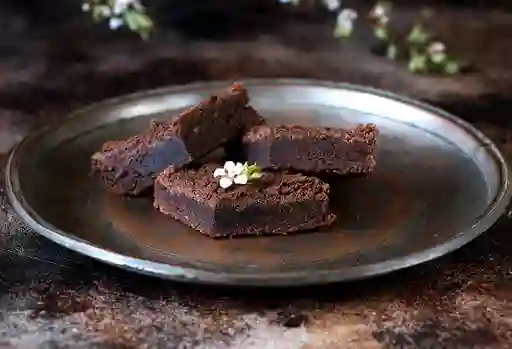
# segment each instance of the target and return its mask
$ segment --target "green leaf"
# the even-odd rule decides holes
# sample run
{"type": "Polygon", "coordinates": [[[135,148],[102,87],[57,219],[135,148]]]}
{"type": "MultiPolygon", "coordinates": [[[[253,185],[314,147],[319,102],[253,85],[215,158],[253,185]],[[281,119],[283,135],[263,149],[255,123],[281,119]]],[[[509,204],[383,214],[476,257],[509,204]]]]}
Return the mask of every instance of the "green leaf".
{"type": "Polygon", "coordinates": [[[334,31],[334,37],[339,38],[343,38],[350,37],[353,31],[353,29],[352,27],[336,26],[335,30],[334,31]]]}
{"type": "Polygon", "coordinates": [[[379,26],[374,29],[374,36],[381,40],[387,40],[389,36],[388,32],[388,28],[384,26],[379,26]]]}
{"type": "Polygon", "coordinates": [[[398,47],[394,44],[390,44],[387,48],[386,56],[390,59],[394,60],[397,58],[398,54],[398,47]]]}
{"type": "Polygon", "coordinates": [[[258,164],[248,165],[248,163],[245,163],[244,165],[246,174],[249,176],[255,173],[260,173],[261,171],[261,169],[256,165],[258,164]]]}
{"type": "Polygon", "coordinates": [[[446,53],[442,52],[437,52],[430,54],[430,59],[433,63],[437,65],[442,64],[447,61],[447,57],[446,53]]]}
{"type": "Polygon", "coordinates": [[[427,62],[427,56],[422,54],[418,54],[416,55],[412,55],[408,67],[411,72],[418,73],[423,73],[427,72],[427,67],[428,69],[427,62]]]}
{"type": "Polygon", "coordinates": [[[419,45],[424,45],[429,41],[430,37],[430,35],[426,30],[421,24],[417,24],[412,27],[412,28],[408,36],[407,40],[410,44],[419,45]]]}
{"type": "Polygon", "coordinates": [[[447,74],[454,75],[460,72],[460,68],[461,68],[459,63],[453,60],[446,62],[446,64],[444,66],[444,70],[447,74]]]}
{"type": "Polygon", "coordinates": [[[132,11],[128,11],[123,14],[123,17],[126,24],[131,31],[138,31],[139,25],[137,19],[136,12],[132,11]]]}
{"type": "Polygon", "coordinates": [[[148,35],[153,26],[153,23],[150,18],[146,15],[132,10],[124,12],[123,17],[126,23],[130,30],[137,32],[143,37],[148,35]]]}
{"type": "Polygon", "coordinates": [[[256,164],[250,165],[249,166],[247,162],[244,165],[244,171],[248,178],[248,180],[257,179],[261,177],[262,176],[261,171],[261,170],[256,164]]]}
{"type": "Polygon", "coordinates": [[[137,16],[136,16],[140,27],[143,28],[151,28],[153,27],[153,23],[150,17],[145,14],[136,12],[137,14],[137,16]]]}
{"type": "Polygon", "coordinates": [[[255,172],[251,174],[248,177],[249,180],[256,179],[257,179],[261,178],[262,174],[259,172],[255,172]]]}

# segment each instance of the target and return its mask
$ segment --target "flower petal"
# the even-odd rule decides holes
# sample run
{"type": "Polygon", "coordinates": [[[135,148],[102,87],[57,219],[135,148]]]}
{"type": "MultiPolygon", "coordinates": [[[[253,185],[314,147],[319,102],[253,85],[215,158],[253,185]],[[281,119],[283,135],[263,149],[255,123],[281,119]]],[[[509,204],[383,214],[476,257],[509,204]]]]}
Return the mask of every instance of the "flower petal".
{"type": "Polygon", "coordinates": [[[329,11],[333,11],[339,8],[341,5],[339,0],[323,0],[324,4],[327,8],[329,11]]]}
{"type": "Polygon", "coordinates": [[[338,18],[339,22],[340,20],[342,21],[347,20],[352,22],[356,20],[358,17],[358,13],[354,10],[350,8],[345,8],[339,13],[338,18]]]}
{"type": "Polygon", "coordinates": [[[227,174],[224,168],[219,168],[215,169],[215,170],[213,174],[214,178],[226,176],[227,174]]]}
{"type": "Polygon", "coordinates": [[[234,173],[234,175],[239,175],[243,173],[245,169],[245,166],[241,163],[239,162],[235,164],[234,173]]]}
{"type": "Polygon", "coordinates": [[[228,175],[233,176],[235,172],[235,168],[236,166],[234,162],[232,161],[227,161],[224,165],[224,169],[228,175]]]}
{"type": "Polygon", "coordinates": [[[441,53],[445,52],[446,48],[446,46],[441,42],[433,42],[429,45],[428,50],[428,51],[430,54],[437,53],[441,53]]]}
{"type": "Polygon", "coordinates": [[[113,17],[115,18],[110,18],[109,23],[109,25],[110,29],[115,30],[122,26],[123,24],[123,20],[119,18],[117,18],[113,17]]]}
{"type": "Polygon", "coordinates": [[[219,182],[219,185],[223,188],[225,189],[229,187],[233,184],[233,182],[230,178],[226,177],[222,177],[219,182]]]}
{"type": "Polygon", "coordinates": [[[234,177],[234,183],[237,184],[243,185],[247,184],[248,180],[248,179],[247,175],[243,174],[241,174],[234,177]]]}

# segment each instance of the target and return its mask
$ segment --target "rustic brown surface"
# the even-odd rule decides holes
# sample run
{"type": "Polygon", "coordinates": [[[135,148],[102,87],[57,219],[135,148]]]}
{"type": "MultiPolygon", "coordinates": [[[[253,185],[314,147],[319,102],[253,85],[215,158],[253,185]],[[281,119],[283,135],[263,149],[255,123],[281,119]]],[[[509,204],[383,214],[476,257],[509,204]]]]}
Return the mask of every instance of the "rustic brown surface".
{"type": "MultiPolygon", "coordinates": [[[[172,348],[281,349],[310,348],[319,349],[362,348],[509,348],[512,341],[512,239],[509,232],[512,224],[506,217],[488,233],[457,252],[425,265],[364,282],[296,290],[239,290],[178,285],[116,270],[66,250],[38,236],[23,225],[12,212],[4,196],[0,194],[0,348],[172,348]]],[[[329,34],[329,25],[320,23],[285,20],[278,26],[265,23],[266,33],[238,35],[227,42],[187,40],[174,34],[162,34],[149,44],[106,34],[100,41],[91,28],[84,32],[80,25],[33,37],[23,25],[8,26],[14,33],[0,45],[2,53],[0,66],[0,153],[4,151],[32,128],[63,116],[72,107],[106,97],[153,86],[197,80],[242,78],[250,76],[309,77],[356,82],[393,90],[437,103],[473,120],[500,145],[512,160],[512,140],[508,125],[512,70],[512,46],[503,33],[512,29],[512,19],[505,13],[467,13],[443,11],[445,18],[437,23],[460,51],[474,56],[482,69],[477,75],[458,78],[420,78],[407,73],[403,68],[368,55],[362,48],[364,33],[353,43],[340,45],[328,39],[317,39],[329,34]],[[468,17],[489,19],[470,24],[463,19],[468,17]],[[459,28],[465,25],[471,25],[471,35],[459,28]]]]}

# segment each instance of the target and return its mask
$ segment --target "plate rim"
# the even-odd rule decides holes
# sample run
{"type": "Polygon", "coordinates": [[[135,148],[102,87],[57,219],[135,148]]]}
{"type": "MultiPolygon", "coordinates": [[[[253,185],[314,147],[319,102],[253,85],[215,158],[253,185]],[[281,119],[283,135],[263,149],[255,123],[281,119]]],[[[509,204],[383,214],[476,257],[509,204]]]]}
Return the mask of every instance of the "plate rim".
{"type": "MultiPolygon", "coordinates": [[[[11,150],[4,173],[7,196],[14,210],[29,227],[41,235],[66,248],[113,266],[147,275],[171,280],[203,284],[212,284],[238,286],[262,286],[267,287],[308,285],[357,280],[385,274],[431,261],[460,248],[482,234],[498,221],[508,206],[512,193],[511,181],[512,177],[505,158],[494,142],[468,122],[444,110],[413,98],[370,87],[348,83],[311,79],[240,79],[246,86],[257,85],[279,86],[283,85],[324,87],[334,89],[341,89],[364,93],[368,93],[413,106],[447,119],[486,145],[485,150],[497,160],[500,171],[500,189],[493,201],[482,215],[476,219],[473,225],[455,235],[451,239],[427,249],[403,256],[371,264],[353,266],[345,269],[343,273],[337,273],[332,269],[323,269],[314,273],[297,271],[271,272],[259,274],[255,277],[250,274],[226,273],[213,272],[208,270],[171,265],[128,256],[97,246],[85,240],[54,227],[43,219],[25,202],[18,180],[16,161],[18,154],[26,144],[42,136],[52,128],[53,123],[47,125],[38,131],[29,134],[11,150]]],[[[166,86],[137,92],[103,100],[73,111],[57,122],[60,125],[86,112],[121,102],[162,94],[169,94],[200,89],[217,89],[233,83],[229,80],[219,81],[195,82],[190,84],[166,86]]]]}

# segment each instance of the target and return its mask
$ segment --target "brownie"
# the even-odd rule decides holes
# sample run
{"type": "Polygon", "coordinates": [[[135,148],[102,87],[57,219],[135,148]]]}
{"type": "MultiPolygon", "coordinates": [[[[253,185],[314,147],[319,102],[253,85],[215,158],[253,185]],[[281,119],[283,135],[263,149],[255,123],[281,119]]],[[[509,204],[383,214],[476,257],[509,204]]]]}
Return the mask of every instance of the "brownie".
{"type": "Polygon", "coordinates": [[[378,131],[374,124],[359,125],[350,130],[328,127],[311,127],[292,125],[271,126],[265,124],[252,127],[244,136],[243,140],[246,156],[246,160],[250,163],[255,163],[262,169],[284,169],[303,172],[319,173],[320,172],[340,174],[369,173],[373,171],[376,165],[376,142],[378,131]]]}
{"type": "Polygon", "coordinates": [[[264,173],[260,179],[244,185],[235,185],[224,189],[220,187],[217,179],[213,177],[214,170],[221,166],[210,164],[197,169],[184,169],[178,172],[170,168],[161,173],[155,181],[155,197],[154,206],[163,213],[172,217],[212,238],[257,235],[275,235],[307,230],[331,224],[336,216],[329,212],[329,185],[314,177],[310,177],[299,174],[273,173],[264,173]]]}
{"type": "Polygon", "coordinates": [[[242,131],[261,122],[261,117],[253,108],[247,105],[249,101],[247,90],[240,84],[234,84],[231,88],[207,99],[165,122],[152,121],[149,129],[143,133],[122,141],[110,141],[104,144],[100,151],[92,155],[92,167],[94,172],[99,172],[107,188],[113,193],[137,195],[151,186],[156,176],[167,167],[171,165],[178,169],[202,157],[232,139],[239,136],[242,131]]]}

